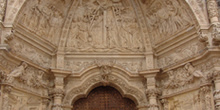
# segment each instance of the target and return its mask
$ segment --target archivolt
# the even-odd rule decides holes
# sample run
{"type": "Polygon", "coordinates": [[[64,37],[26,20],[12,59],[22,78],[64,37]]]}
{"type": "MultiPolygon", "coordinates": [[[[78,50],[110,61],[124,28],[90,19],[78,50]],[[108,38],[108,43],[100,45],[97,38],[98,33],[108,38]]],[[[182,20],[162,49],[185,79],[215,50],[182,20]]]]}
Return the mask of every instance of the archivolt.
{"type": "MultiPolygon", "coordinates": [[[[123,96],[131,99],[139,106],[143,106],[147,104],[147,100],[144,92],[137,88],[132,86],[131,85],[127,83],[126,79],[119,76],[113,75],[115,74],[110,74],[108,78],[108,81],[107,85],[113,87],[119,91],[122,95],[123,96]]],[[[64,98],[63,103],[64,105],[71,106],[71,104],[80,98],[85,97],[88,95],[91,90],[99,86],[103,86],[103,81],[101,75],[99,75],[95,74],[97,75],[92,75],[87,79],[80,85],[77,87],[73,88],[68,92],[66,94],[64,98]]]]}

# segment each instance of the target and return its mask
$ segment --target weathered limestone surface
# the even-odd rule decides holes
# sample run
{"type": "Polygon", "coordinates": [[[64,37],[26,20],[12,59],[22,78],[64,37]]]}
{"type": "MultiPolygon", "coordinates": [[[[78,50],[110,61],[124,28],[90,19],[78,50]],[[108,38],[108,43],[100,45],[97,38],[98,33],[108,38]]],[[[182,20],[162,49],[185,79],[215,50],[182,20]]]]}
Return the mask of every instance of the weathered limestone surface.
{"type": "Polygon", "coordinates": [[[72,110],[75,101],[88,95],[91,90],[100,86],[109,86],[113,87],[119,91],[121,95],[134,101],[138,110],[220,110],[220,24],[219,20],[220,4],[220,0],[111,0],[0,0],[0,110],[72,110]]]}

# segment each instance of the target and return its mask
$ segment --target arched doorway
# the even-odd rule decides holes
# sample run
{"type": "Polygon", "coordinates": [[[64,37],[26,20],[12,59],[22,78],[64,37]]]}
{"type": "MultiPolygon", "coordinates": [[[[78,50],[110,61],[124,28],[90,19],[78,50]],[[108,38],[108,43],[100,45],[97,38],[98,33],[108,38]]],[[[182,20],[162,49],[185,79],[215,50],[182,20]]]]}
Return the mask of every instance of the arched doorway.
{"type": "Polygon", "coordinates": [[[106,87],[101,86],[101,87],[96,88],[92,90],[89,94],[87,98],[83,98],[76,101],[73,105],[73,110],[137,110],[136,107],[135,103],[131,100],[127,98],[123,98],[121,94],[115,89],[111,87],[108,86],[106,87]]]}

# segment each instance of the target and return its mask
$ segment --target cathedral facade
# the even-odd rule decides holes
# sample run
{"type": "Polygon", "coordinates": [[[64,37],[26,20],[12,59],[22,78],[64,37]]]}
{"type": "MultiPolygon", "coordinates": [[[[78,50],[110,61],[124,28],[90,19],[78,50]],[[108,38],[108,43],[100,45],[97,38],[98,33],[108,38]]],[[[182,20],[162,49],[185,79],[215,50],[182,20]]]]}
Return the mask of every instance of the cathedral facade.
{"type": "Polygon", "coordinates": [[[0,0],[0,106],[0,110],[220,110],[220,15],[220,0],[0,0]]]}

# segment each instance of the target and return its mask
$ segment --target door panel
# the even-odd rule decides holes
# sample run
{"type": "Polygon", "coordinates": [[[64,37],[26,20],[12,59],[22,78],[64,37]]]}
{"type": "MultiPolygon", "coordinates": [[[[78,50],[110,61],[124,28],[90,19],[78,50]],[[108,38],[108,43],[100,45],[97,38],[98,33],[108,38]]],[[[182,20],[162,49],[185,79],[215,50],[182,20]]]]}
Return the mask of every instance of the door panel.
{"type": "Polygon", "coordinates": [[[73,108],[73,110],[137,110],[136,107],[135,103],[131,100],[127,98],[123,98],[119,92],[115,89],[111,87],[98,87],[91,91],[87,98],[84,98],[80,99],[74,103],[73,108]]]}

